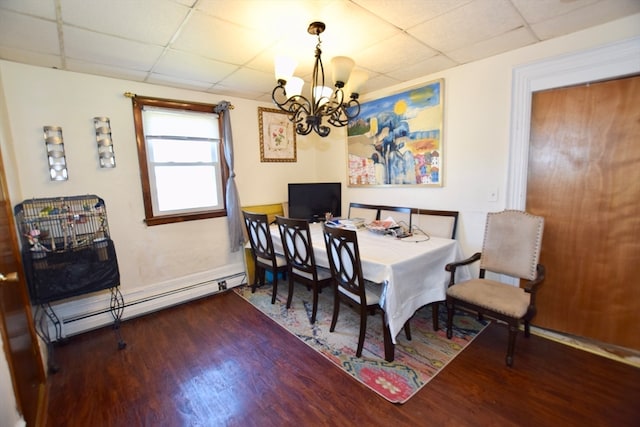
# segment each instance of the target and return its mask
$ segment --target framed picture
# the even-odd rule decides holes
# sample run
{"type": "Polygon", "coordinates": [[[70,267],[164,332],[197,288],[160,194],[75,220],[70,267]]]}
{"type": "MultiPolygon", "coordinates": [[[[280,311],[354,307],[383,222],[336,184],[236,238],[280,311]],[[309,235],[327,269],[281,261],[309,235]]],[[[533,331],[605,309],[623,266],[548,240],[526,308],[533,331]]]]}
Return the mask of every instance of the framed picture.
{"type": "Polygon", "coordinates": [[[361,104],[360,115],[348,123],[348,186],[352,187],[417,185],[422,186],[443,186],[443,180],[443,78],[429,83],[424,86],[361,104]]]}
{"type": "Polygon", "coordinates": [[[287,114],[279,110],[266,108],[262,107],[258,107],[260,143],[260,158],[261,162],[297,162],[296,143],[296,136],[293,123],[288,118],[287,114]]]}

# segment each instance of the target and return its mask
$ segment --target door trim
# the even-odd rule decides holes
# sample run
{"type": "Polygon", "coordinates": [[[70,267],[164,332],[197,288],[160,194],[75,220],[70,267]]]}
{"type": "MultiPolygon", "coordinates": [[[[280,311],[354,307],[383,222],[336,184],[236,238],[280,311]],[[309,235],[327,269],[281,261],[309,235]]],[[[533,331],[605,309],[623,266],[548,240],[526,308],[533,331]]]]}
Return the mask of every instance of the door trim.
{"type": "Polygon", "coordinates": [[[524,210],[526,206],[526,194],[530,132],[532,92],[631,75],[640,73],[640,36],[628,39],[587,50],[559,56],[514,68],[512,87],[512,116],[510,132],[510,140],[506,203],[506,208],[524,210]]]}

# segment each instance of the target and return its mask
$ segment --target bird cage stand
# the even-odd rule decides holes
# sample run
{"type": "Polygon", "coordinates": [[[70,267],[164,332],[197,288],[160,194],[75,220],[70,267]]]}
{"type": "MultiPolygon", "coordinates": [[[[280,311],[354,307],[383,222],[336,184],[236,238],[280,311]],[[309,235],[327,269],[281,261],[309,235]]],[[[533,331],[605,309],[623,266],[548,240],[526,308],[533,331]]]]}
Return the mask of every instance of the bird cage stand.
{"type": "Polygon", "coordinates": [[[21,252],[31,303],[36,306],[35,315],[36,330],[47,346],[50,372],[56,372],[58,368],[54,360],[53,341],[62,341],[62,323],[51,306],[52,302],[109,289],[111,293],[109,310],[114,320],[113,326],[120,350],[127,347],[119,330],[124,307],[124,299],[119,289],[120,277],[114,244],[110,236],[104,200],[95,195],[32,199],[26,200],[16,206],[14,211],[22,246],[21,252]],[[50,339],[49,322],[54,326],[55,340],[50,339]]]}

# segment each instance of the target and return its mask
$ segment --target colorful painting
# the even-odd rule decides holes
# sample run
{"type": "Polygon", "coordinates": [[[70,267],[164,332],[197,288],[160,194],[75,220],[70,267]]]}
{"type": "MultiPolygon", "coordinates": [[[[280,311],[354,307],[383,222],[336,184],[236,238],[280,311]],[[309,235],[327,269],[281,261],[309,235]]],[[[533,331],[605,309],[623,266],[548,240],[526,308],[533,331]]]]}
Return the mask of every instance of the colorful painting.
{"type": "Polygon", "coordinates": [[[443,168],[443,79],[429,83],[425,86],[361,104],[360,115],[348,123],[348,186],[388,186],[411,185],[442,186],[443,168]]]}
{"type": "Polygon", "coordinates": [[[260,150],[261,162],[296,162],[297,157],[296,148],[296,136],[293,124],[285,113],[280,110],[258,107],[259,118],[260,150]]]}

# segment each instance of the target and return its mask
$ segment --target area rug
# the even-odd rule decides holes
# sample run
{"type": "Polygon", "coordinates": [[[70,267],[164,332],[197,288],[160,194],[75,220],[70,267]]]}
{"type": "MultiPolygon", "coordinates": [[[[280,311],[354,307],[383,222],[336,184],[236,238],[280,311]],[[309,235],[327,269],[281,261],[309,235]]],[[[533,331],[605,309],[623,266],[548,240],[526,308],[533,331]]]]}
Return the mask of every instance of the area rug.
{"type": "Polygon", "coordinates": [[[452,340],[446,339],[446,308],[440,307],[440,331],[434,332],[432,327],[431,306],[420,308],[411,321],[412,340],[408,341],[403,331],[398,335],[395,350],[395,360],[391,362],[384,361],[384,352],[381,315],[369,316],[362,358],[355,357],[359,327],[359,315],[356,309],[342,303],[337,324],[334,332],[329,332],[333,307],[333,289],[324,289],[320,295],[316,323],[311,326],[312,292],[301,285],[296,285],[291,309],[286,309],[286,294],[289,284],[282,284],[275,303],[271,305],[271,285],[258,288],[254,294],[248,286],[236,287],[234,291],[280,325],[360,382],[391,402],[401,404],[408,400],[433,378],[485,328],[489,321],[480,321],[475,317],[460,312],[456,313],[452,340]]]}

